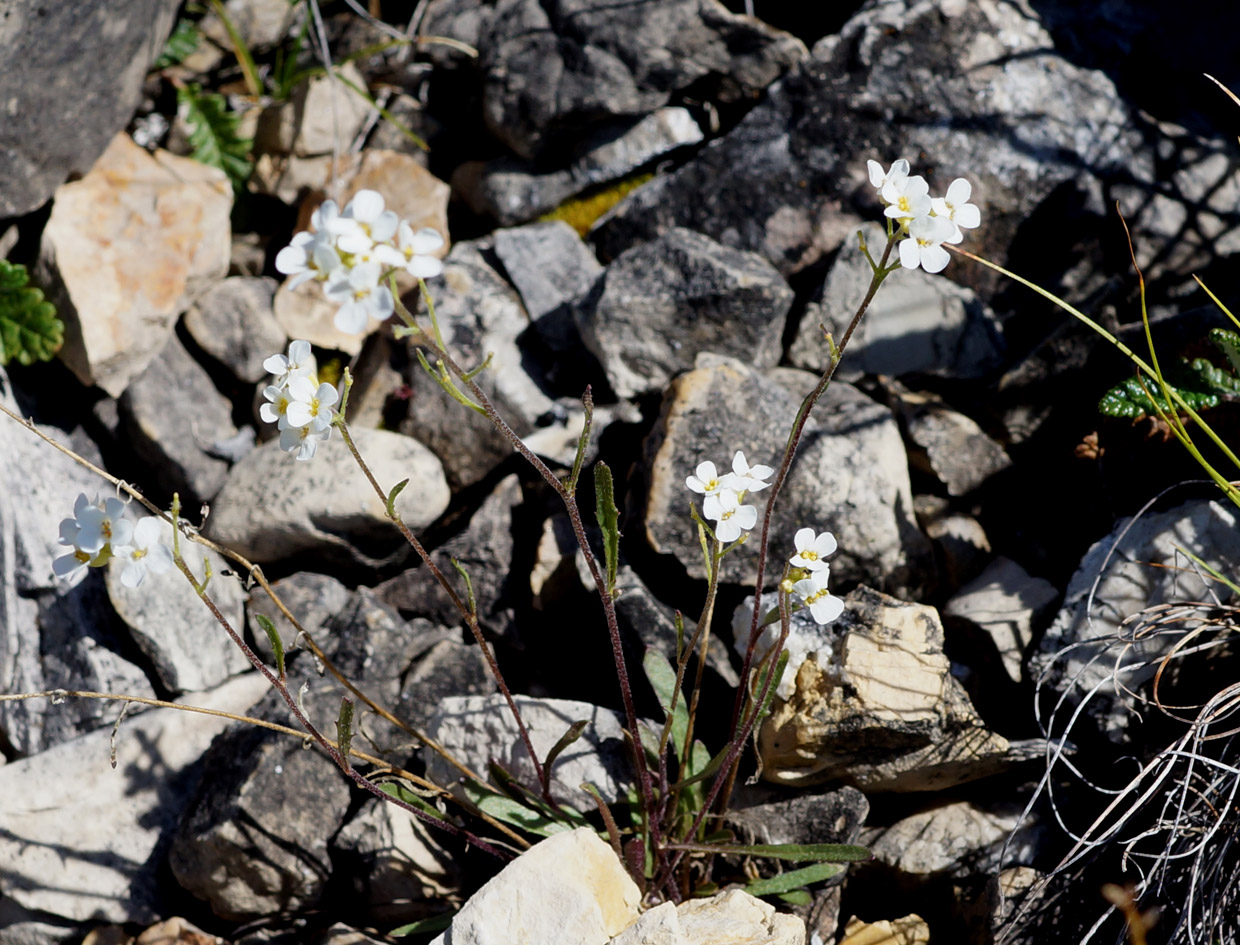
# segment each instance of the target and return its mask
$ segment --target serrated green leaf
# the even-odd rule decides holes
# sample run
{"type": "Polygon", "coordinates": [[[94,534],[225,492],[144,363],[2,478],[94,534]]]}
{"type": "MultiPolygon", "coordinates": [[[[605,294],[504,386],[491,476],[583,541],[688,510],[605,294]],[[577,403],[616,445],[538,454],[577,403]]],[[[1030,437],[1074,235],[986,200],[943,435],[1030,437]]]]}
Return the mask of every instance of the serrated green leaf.
{"type": "Polygon", "coordinates": [[[197,25],[193,20],[183,17],[178,20],[169,36],[161,53],[152,65],[152,70],[161,70],[181,63],[197,49],[201,36],[197,25]]]}
{"type": "Polygon", "coordinates": [[[1227,359],[1233,374],[1240,374],[1240,334],[1228,329],[1215,328],[1210,331],[1208,335],[1210,341],[1227,359]]]}
{"type": "Polygon", "coordinates": [[[192,149],[191,156],[200,162],[219,169],[227,174],[235,189],[240,189],[249,177],[252,167],[250,157],[251,141],[238,135],[239,116],[230,110],[224,95],[204,91],[200,86],[191,83],[178,89],[178,102],[189,130],[189,139],[192,149]]]}
{"type": "Polygon", "coordinates": [[[419,920],[389,931],[388,935],[392,937],[404,937],[415,934],[426,933],[441,931],[450,927],[455,916],[455,911],[419,920]]]}
{"type": "Polygon", "coordinates": [[[285,677],[285,655],[282,640],[272,620],[264,614],[256,614],[256,620],[265,633],[273,652],[277,668],[278,676],[282,681],[285,677]]]}
{"type": "Polygon", "coordinates": [[[844,866],[832,863],[818,863],[811,866],[783,873],[769,879],[753,881],[744,887],[745,891],[756,897],[785,894],[791,891],[832,877],[843,871],[844,866]]]}
{"type": "MultiPolygon", "coordinates": [[[[1099,402],[1099,412],[1108,416],[1134,419],[1166,413],[1175,412],[1162,395],[1156,380],[1147,378],[1129,377],[1105,393],[1099,402]]],[[[1193,410],[1199,410],[1217,406],[1220,399],[1218,391],[1202,388],[1201,381],[1190,387],[1177,382],[1180,378],[1173,379],[1164,375],[1169,387],[1178,392],[1193,410]]]]}
{"type": "Polygon", "coordinates": [[[24,266],[0,259],[0,365],[7,365],[12,359],[23,365],[50,360],[62,346],[64,338],[64,324],[57,316],[55,306],[46,300],[41,290],[28,285],[29,276],[24,266]]]}
{"type": "Polygon", "coordinates": [[[688,712],[685,698],[681,697],[675,699],[675,712],[671,711],[673,697],[676,692],[676,673],[662,653],[652,648],[648,648],[643,658],[643,668],[649,681],[664,712],[665,719],[670,718],[672,746],[677,759],[682,760],[684,745],[688,724],[688,712]]]}
{"type": "Polygon", "coordinates": [[[605,463],[600,461],[594,467],[596,499],[596,518],[603,533],[605,562],[607,574],[607,585],[609,592],[614,592],[618,562],[619,546],[618,512],[614,499],[614,483],[610,469],[605,463]]]}

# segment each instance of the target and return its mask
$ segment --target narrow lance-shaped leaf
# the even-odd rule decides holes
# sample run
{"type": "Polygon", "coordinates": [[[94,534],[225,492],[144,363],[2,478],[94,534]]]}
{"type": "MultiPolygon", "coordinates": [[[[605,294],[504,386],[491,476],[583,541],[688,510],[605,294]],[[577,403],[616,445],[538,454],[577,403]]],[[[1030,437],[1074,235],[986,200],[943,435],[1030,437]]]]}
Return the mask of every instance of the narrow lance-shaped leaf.
{"type": "Polygon", "coordinates": [[[256,614],[256,620],[265,633],[272,649],[277,669],[278,678],[283,682],[285,678],[285,656],[282,640],[274,624],[269,617],[263,614],[256,614]]]}
{"type": "Polygon", "coordinates": [[[653,648],[648,648],[643,658],[643,668],[661,706],[671,730],[671,741],[677,758],[681,760],[688,723],[688,711],[685,698],[675,698],[675,711],[671,708],[676,692],[676,673],[663,655],[653,648]]]}
{"type": "Polygon", "coordinates": [[[795,862],[824,862],[837,863],[870,861],[874,856],[866,847],[848,844],[746,844],[724,843],[681,843],[670,845],[676,849],[682,849],[694,852],[727,855],[753,856],[795,862]]]}
{"type": "Polygon", "coordinates": [[[352,735],[352,728],[354,709],[354,703],[346,697],[342,697],[338,718],[336,723],[337,733],[337,746],[342,756],[341,765],[346,772],[351,769],[350,755],[352,735]]]}
{"type": "Polygon", "coordinates": [[[406,478],[395,485],[390,491],[386,499],[386,509],[388,517],[392,519],[396,519],[395,502],[400,494],[408,484],[410,480],[406,478]]]}
{"type": "Polygon", "coordinates": [[[793,890],[835,876],[845,868],[841,865],[830,863],[819,863],[812,866],[783,873],[769,879],[753,881],[744,887],[745,891],[756,897],[788,893],[793,890]]]}
{"type": "Polygon", "coordinates": [[[579,720],[572,723],[566,731],[549,751],[543,764],[544,791],[549,791],[552,767],[557,758],[563,751],[580,738],[585,729],[589,725],[589,720],[579,720]]]}
{"type": "Polygon", "coordinates": [[[596,498],[596,518],[603,533],[605,562],[607,574],[607,585],[609,593],[614,592],[618,563],[619,547],[618,510],[615,505],[613,477],[609,468],[605,463],[600,461],[595,466],[594,471],[596,498]]]}
{"type": "Polygon", "coordinates": [[[384,782],[378,786],[383,792],[416,808],[429,816],[446,823],[444,816],[432,805],[418,794],[399,782],[384,782]]]}

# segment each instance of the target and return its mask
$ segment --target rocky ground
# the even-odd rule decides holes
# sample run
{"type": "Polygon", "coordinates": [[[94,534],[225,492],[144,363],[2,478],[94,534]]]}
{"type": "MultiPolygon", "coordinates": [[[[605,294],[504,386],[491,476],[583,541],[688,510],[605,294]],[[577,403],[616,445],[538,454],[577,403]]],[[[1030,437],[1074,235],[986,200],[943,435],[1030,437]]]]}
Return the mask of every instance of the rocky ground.
{"type": "MultiPolygon", "coordinates": [[[[165,506],[175,492],[205,535],[259,563],[326,656],[377,701],[478,769],[497,759],[520,775],[527,760],[478,648],[446,596],[393,529],[338,436],[297,463],[258,416],[267,357],[307,338],[325,375],[354,374],[348,422],[380,483],[411,480],[396,505],[446,571],[455,558],[471,573],[480,621],[543,753],[576,718],[592,723],[555,769],[554,796],[592,814],[583,779],[617,802],[631,785],[606,632],[562,506],[486,421],[449,400],[386,325],[363,337],[340,333],[316,285],[289,289],[273,260],[322,199],[378,189],[400,215],[445,237],[444,275],[428,282],[450,347],[468,365],[493,357],[480,381],[524,443],[561,472],[570,470],[589,383],[596,406],[588,454],[615,470],[623,536],[617,614],[631,666],[649,646],[675,655],[674,610],[697,615],[707,588],[683,479],[702,459],[777,464],[797,405],[825,364],[821,325],[839,335],[870,279],[854,234],[883,242],[865,161],[907,157],[938,193],[963,175],[983,216],[965,247],[1058,292],[1140,351],[1140,305],[1116,206],[1134,235],[1160,352],[1194,354],[1208,327],[1227,324],[1191,276],[1233,303],[1240,216],[1234,108],[1199,72],[1239,89],[1231,4],[1183,17],[1163,3],[955,0],[807,4],[692,0],[442,0],[322,5],[322,44],[307,0],[229,0],[221,6],[257,62],[254,95],[219,12],[166,0],[48,4],[16,0],[1,20],[6,115],[0,159],[0,248],[32,272],[67,324],[58,360],[6,369],[4,404],[165,506]],[[204,163],[179,88],[220,92],[251,147],[231,176],[204,163]],[[178,16],[195,21],[197,47],[157,63],[178,16]],[[339,66],[335,81],[315,70],[321,45],[339,66]],[[408,46],[392,34],[451,39],[408,46]]],[[[862,843],[875,854],[794,905],[738,892],[638,914],[636,887],[591,831],[557,834],[484,888],[498,864],[362,793],[304,741],[209,716],[131,707],[116,730],[116,703],[53,697],[0,704],[0,943],[128,942],[361,942],[464,905],[447,943],[512,941],[513,890],[534,900],[525,940],[571,942],[1075,942],[1125,939],[1102,884],[1140,882],[1139,907],[1162,909],[1156,940],[1240,942],[1234,747],[1225,735],[1235,664],[1224,585],[1240,554],[1237,514],[1164,429],[1098,415],[1097,399],[1132,371],[1114,349],[1059,310],[985,268],[956,257],[942,275],[898,271],[882,289],[813,418],[774,518],[773,553],[784,557],[804,524],[837,536],[831,582],[846,611],[824,630],[800,626],[812,651],[756,738],[762,780],[739,787],[726,828],[749,842],[862,843]],[[1156,671],[1180,643],[1159,679],[1165,712],[1148,703],[1156,671]]],[[[13,421],[0,417],[0,693],[84,689],[179,701],[288,723],[290,714],[175,571],[128,589],[115,566],[55,580],[58,526],[78,495],[111,487],[13,421]]],[[[272,662],[259,614],[284,633],[290,682],[312,718],[329,729],[343,691],[263,594],[210,551],[219,609],[272,662]]],[[[704,689],[703,738],[719,745],[739,670],[732,623],[755,579],[754,541],[726,559],[704,689]]],[[[457,775],[398,728],[368,714],[358,727],[370,751],[446,785],[457,775]]],[[[1209,413],[1224,438],[1237,429],[1234,404],[1209,413]]],[[[659,714],[653,692],[639,688],[639,713],[659,714]]]]}

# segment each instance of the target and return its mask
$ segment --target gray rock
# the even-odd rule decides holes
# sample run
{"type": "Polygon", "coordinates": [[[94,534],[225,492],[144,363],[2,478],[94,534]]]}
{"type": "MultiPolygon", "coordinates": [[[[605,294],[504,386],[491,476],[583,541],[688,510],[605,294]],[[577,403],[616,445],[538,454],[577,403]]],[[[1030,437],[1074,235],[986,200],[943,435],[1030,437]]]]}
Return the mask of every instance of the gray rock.
{"type": "MultiPolygon", "coordinates": [[[[399,717],[406,720],[421,730],[425,730],[438,706],[444,699],[451,697],[485,695],[495,691],[496,686],[485,658],[477,645],[463,643],[456,639],[438,639],[422,654],[406,675],[398,702],[394,710],[399,717]]],[[[410,623],[417,625],[427,623],[416,619],[410,623]]]]}
{"type": "Polygon", "coordinates": [[[708,352],[739,357],[758,368],[774,367],[779,361],[782,329],[794,293],[771,266],[755,254],[738,252],[693,231],[674,228],[659,238],[625,252],[607,268],[585,302],[574,313],[586,347],[599,359],[616,394],[624,399],[661,390],[675,373],[689,369],[698,353],[708,352]]]}
{"type": "MultiPolygon", "coordinates": [[[[114,558],[107,568],[107,592],[116,611],[150,661],[161,684],[173,693],[211,688],[250,667],[250,663],[201,600],[184,575],[176,567],[161,575],[148,573],[141,586],[134,589],[121,584],[122,562],[114,558]]],[[[237,578],[222,575],[229,565],[224,558],[198,544],[182,539],[180,545],[183,558],[200,582],[205,574],[204,560],[209,560],[214,574],[207,590],[219,611],[239,634],[244,630],[243,591],[237,578]]],[[[171,527],[165,526],[164,542],[171,548],[171,527]]]]}
{"type": "Polygon", "coordinates": [[[535,322],[583,296],[589,291],[602,267],[588,246],[566,222],[556,220],[497,230],[494,234],[494,249],[508,279],[517,290],[530,319],[535,322]]]}
{"type": "Polygon", "coordinates": [[[1088,702],[1068,737],[1077,740],[1099,734],[1114,742],[1124,742],[1134,699],[1116,688],[1137,689],[1154,677],[1162,657],[1181,637],[1177,634],[1146,632],[1135,635],[1132,623],[1120,631],[1124,621],[1143,611],[1171,601],[1209,601],[1217,585],[1211,580],[1204,580],[1185,552],[1199,558],[1207,567],[1226,571],[1240,552],[1240,537],[1235,509],[1213,501],[1197,500],[1166,511],[1120,521],[1113,532],[1092,545],[1066,588],[1063,605],[1030,661],[1028,675],[1041,681],[1061,718],[1052,723],[1056,728],[1083,702],[1088,702]]]}
{"type": "MultiPolygon", "coordinates": [[[[517,339],[531,323],[515,291],[500,275],[490,239],[455,244],[445,261],[445,274],[429,285],[449,353],[467,370],[477,367],[490,355],[492,364],[475,379],[516,434],[523,437],[534,429],[536,420],[554,407],[541,379],[527,372],[537,369],[517,339]]],[[[456,488],[476,483],[514,450],[486,417],[457,403],[411,359],[409,415],[399,428],[427,445],[442,461],[449,481],[456,488]]]]}
{"type": "Polygon", "coordinates": [[[805,844],[824,843],[855,844],[871,808],[864,794],[851,786],[823,794],[808,794],[788,800],[778,801],[730,811],[724,821],[736,830],[739,841],[748,844],[805,844]]]}
{"type": "MultiPolygon", "coordinates": [[[[277,45],[286,38],[302,11],[282,0],[225,0],[224,9],[232,26],[237,31],[245,45],[256,53],[277,45]]],[[[233,44],[225,25],[213,9],[209,9],[199,23],[199,29],[216,44],[230,50],[233,44]]]]}
{"type": "MultiPolygon", "coordinates": [[[[512,601],[506,587],[513,566],[514,540],[512,534],[513,511],[521,503],[522,495],[519,479],[514,474],[501,481],[472,516],[462,531],[431,552],[431,558],[448,579],[463,602],[466,598],[466,589],[451,560],[455,558],[470,576],[480,625],[491,632],[502,633],[512,621],[512,601]]],[[[420,563],[376,588],[377,597],[404,613],[426,618],[443,625],[460,626],[464,620],[460,612],[429,569],[420,563]]]]}
{"type": "Polygon", "coordinates": [[[995,560],[978,577],[962,588],[947,602],[943,612],[945,622],[963,623],[989,639],[1009,677],[1015,682],[1021,682],[1024,656],[1032,641],[1035,623],[1041,619],[1058,598],[1058,591],[1050,582],[1030,575],[1016,562],[1000,557],[995,560]]]}
{"type": "Polygon", "coordinates": [[[532,158],[552,142],[620,116],[642,115],[668,103],[674,93],[693,85],[696,95],[730,103],[754,96],[807,54],[801,41],[752,19],[731,14],[716,0],[661,0],[636,7],[596,3],[591,0],[563,0],[546,6],[534,0],[501,0],[479,33],[479,64],[483,74],[483,113],[490,130],[522,157],[532,158]]]}
{"type": "MultiPolygon", "coordinates": [[[[620,717],[615,713],[584,702],[556,699],[538,699],[518,694],[513,696],[540,762],[574,722],[585,720],[590,722],[579,739],[563,750],[552,769],[551,796],[560,804],[585,812],[597,810],[592,798],[578,787],[589,780],[608,804],[622,797],[633,781],[620,717]]],[[[504,697],[498,693],[485,696],[448,697],[440,702],[426,733],[471,769],[485,773],[492,759],[527,785],[535,786],[534,768],[504,697]]],[[[428,779],[444,785],[456,782],[461,774],[438,755],[423,749],[428,779]]]]}
{"type": "Polygon", "coordinates": [[[1002,263],[1012,234],[1056,187],[1083,177],[1124,176],[1142,143],[1127,108],[1104,73],[1074,67],[1055,52],[1055,43],[1024,4],[993,3],[960,4],[947,11],[937,1],[901,0],[867,6],[837,33],[818,42],[810,59],[768,90],[767,96],[731,131],[672,174],[662,176],[631,194],[595,232],[605,259],[677,225],[693,228],[729,245],[761,253],[786,274],[797,272],[836,248],[857,229],[850,209],[856,202],[867,219],[878,219],[878,207],[866,175],[866,159],[915,158],[915,174],[932,167],[932,187],[941,193],[955,176],[966,176],[974,183],[973,202],[981,208],[984,225],[968,248],[1002,263]]]}
{"type": "MultiPolygon", "coordinates": [[[[778,562],[793,553],[792,536],[803,525],[833,532],[840,548],[830,561],[833,582],[878,581],[891,590],[914,587],[924,580],[931,549],[913,521],[907,462],[897,426],[889,410],[846,384],[832,384],[811,416],[796,461],[772,521],[770,563],[778,562]]],[[[695,528],[686,511],[693,496],[683,482],[701,461],[710,459],[726,470],[735,451],[741,449],[750,463],[778,466],[802,396],[816,383],[812,375],[784,369],[763,374],[732,358],[701,355],[694,370],[675,378],[665,396],[662,413],[643,449],[647,479],[643,517],[647,539],[656,552],[674,555],[692,577],[705,576],[695,528]]],[[[731,583],[753,583],[758,536],[723,559],[722,580],[731,583]]],[[[768,490],[750,496],[761,520],[768,490]]],[[[776,581],[779,567],[769,563],[767,575],[776,581]]]]}
{"type": "Polygon", "coordinates": [[[617,180],[677,148],[699,143],[704,135],[686,108],[668,106],[642,118],[596,132],[579,144],[575,150],[579,155],[566,168],[539,172],[535,163],[507,156],[489,162],[463,164],[454,177],[454,185],[475,212],[489,215],[505,226],[525,222],[554,209],[567,199],[589,188],[617,180]]]}
{"type": "Polygon", "coordinates": [[[959,588],[982,572],[992,558],[992,550],[985,528],[972,516],[952,511],[946,498],[922,494],[914,497],[917,520],[933,545],[940,578],[940,589],[947,591],[959,588]]]}
{"type": "MultiPolygon", "coordinates": [[[[343,584],[331,576],[309,572],[299,572],[272,584],[273,589],[306,632],[321,645],[322,632],[329,622],[349,604],[351,593],[343,584]]],[[[256,616],[262,614],[272,621],[276,628],[286,653],[298,647],[297,631],[262,588],[256,585],[251,591],[246,606],[256,651],[269,661],[274,657],[267,636],[257,622],[256,616]]]]}
{"type": "MultiPolygon", "coordinates": [[[[234,467],[215,501],[205,529],[207,535],[255,561],[267,562],[314,550],[322,562],[375,564],[403,547],[403,540],[386,517],[384,502],[375,494],[341,438],[337,434],[321,445],[312,460],[303,462],[280,450],[276,439],[253,450],[234,467]]],[[[395,505],[409,528],[420,529],[446,510],[450,496],[440,463],[426,448],[412,438],[385,431],[353,428],[352,435],[361,454],[382,487],[389,490],[406,477],[410,483],[398,497],[395,505]]]]}
{"type": "MultiPolygon", "coordinates": [[[[78,921],[149,922],[161,915],[166,904],[159,887],[164,872],[158,844],[186,808],[203,770],[197,762],[226,722],[220,718],[188,712],[152,711],[123,721],[116,739],[117,765],[114,771],[109,763],[110,729],[101,729],[0,768],[0,859],[6,866],[0,873],[0,895],[24,908],[78,921]]],[[[232,680],[216,690],[187,697],[184,703],[231,712],[243,712],[266,688],[266,681],[253,674],[232,680]]]]}
{"type": "MultiPolygon", "coordinates": [[[[922,373],[959,378],[980,378],[1001,366],[1004,348],[996,315],[968,288],[918,269],[898,271],[885,280],[850,341],[837,373],[841,379],[854,381],[866,373],[895,376],[922,373]]],[[[854,237],[843,244],[824,282],[806,309],[788,358],[796,366],[820,373],[829,362],[828,349],[821,330],[824,326],[838,342],[868,289],[873,274],[854,237]]],[[[885,230],[876,223],[868,222],[862,226],[870,252],[877,259],[886,241],[885,230]]]]}
{"type": "Polygon", "coordinates": [[[22,69],[7,70],[0,84],[0,97],[6,104],[5,146],[0,154],[0,179],[7,181],[0,199],[0,218],[21,216],[41,206],[69,175],[85,173],[119,129],[128,122],[140,99],[144,79],[172,26],[179,3],[174,0],[138,0],[122,7],[102,1],[50,6],[37,0],[17,0],[6,5],[0,46],[6,61],[23,63],[22,69]]]}
{"type": "Polygon", "coordinates": [[[239,432],[231,420],[231,403],[215,389],[210,377],[173,334],[147,367],[131,381],[120,401],[120,411],[127,440],[156,477],[162,492],[180,492],[185,509],[193,509],[216,495],[228,475],[229,463],[208,452],[217,444],[231,440],[239,432]]]}
{"type": "Polygon", "coordinates": [[[238,276],[226,279],[212,286],[190,306],[185,315],[185,327],[200,347],[223,365],[241,381],[254,384],[268,376],[262,362],[274,354],[283,352],[288,340],[274,317],[273,300],[278,283],[272,278],[238,276]]]}

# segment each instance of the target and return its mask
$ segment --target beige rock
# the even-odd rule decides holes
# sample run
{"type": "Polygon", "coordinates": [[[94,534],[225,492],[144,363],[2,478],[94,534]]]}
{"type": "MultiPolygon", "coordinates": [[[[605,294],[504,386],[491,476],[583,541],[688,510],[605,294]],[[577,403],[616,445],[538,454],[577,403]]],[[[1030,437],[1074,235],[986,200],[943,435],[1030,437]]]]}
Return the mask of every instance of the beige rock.
{"type": "Polygon", "coordinates": [[[882,920],[871,923],[864,922],[853,916],[846,925],[844,937],[840,940],[839,945],[928,945],[930,937],[928,924],[916,914],[911,914],[902,918],[893,920],[882,920]]]}
{"type": "Polygon", "coordinates": [[[346,82],[365,92],[366,81],[354,63],[345,63],[335,76],[321,75],[299,85],[289,101],[266,109],[259,118],[255,140],[256,151],[267,153],[295,154],[300,157],[346,152],[366,119],[370,106],[357,92],[347,86],[346,82]]]}
{"type": "Polygon", "coordinates": [[[1021,824],[1020,806],[991,811],[969,802],[962,801],[943,805],[908,816],[887,827],[866,829],[858,841],[868,848],[877,860],[909,876],[924,877],[966,869],[976,873],[986,872],[994,846],[999,845],[1021,824]]]}
{"type": "Polygon", "coordinates": [[[631,926],[614,939],[608,945],[804,945],[807,936],[804,922],[797,916],[779,913],[770,905],[739,889],[731,889],[706,899],[694,899],[676,905],[664,903],[646,912],[631,926]]]}
{"type": "Polygon", "coordinates": [[[548,837],[521,855],[478,891],[455,916],[449,931],[435,939],[430,945],[605,945],[637,918],[640,892],[608,844],[586,827],[548,837]]]}
{"type": "Polygon", "coordinates": [[[799,670],[793,695],[787,701],[779,700],[760,731],[759,742],[764,778],[779,783],[801,786],[837,779],[866,790],[910,791],[940,789],[997,771],[1006,764],[1007,740],[985,728],[960,684],[951,676],[939,616],[932,607],[907,603],[862,586],[848,595],[837,627],[840,637],[830,665],[819,666],[816,658],[806,659],[799,670]]]}
{"type": "Polygon", "coordinates": [[[232,190],[223,172],[161,150],[151,156],[124,134],[119,134],[83,179],[62,185],[55,194],[52,212],[44,231],[39,267],[66,324],[66,341],[60,357],[83,382],[96,384],[117,397],[131,378],[144,368],[168,339],[175,317],[183,310],[192,291],[227,272],[231,244],[230,221],[232,190]]]}

